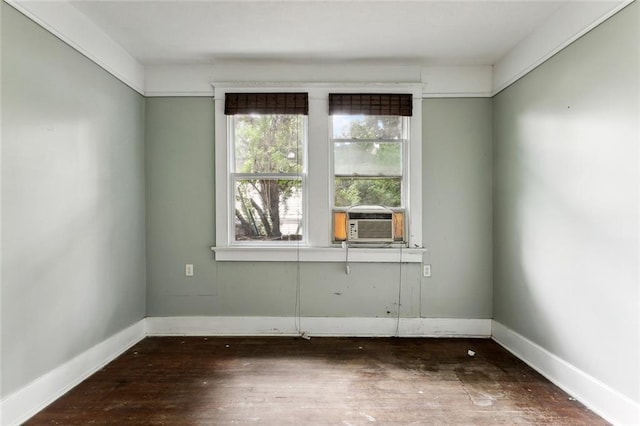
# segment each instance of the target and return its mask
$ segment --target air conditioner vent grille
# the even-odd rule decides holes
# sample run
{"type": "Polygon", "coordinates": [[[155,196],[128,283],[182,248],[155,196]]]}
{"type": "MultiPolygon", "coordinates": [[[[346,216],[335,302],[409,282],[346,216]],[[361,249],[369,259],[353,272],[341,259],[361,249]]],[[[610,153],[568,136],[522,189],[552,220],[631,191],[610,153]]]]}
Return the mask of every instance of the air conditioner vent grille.
{"type": "Polygon", "coordinates": [[[392,229],[392,224],[391,220],[364,220],[362,219],[358,221],[358,238],[363,239],[389,239],[391,235],[392,229]]]}

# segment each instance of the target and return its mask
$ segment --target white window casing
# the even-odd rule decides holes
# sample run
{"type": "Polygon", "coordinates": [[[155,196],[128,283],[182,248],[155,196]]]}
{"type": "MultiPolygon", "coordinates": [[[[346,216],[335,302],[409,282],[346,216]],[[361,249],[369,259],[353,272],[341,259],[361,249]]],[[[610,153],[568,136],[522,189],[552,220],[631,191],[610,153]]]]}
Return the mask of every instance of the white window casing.
{"type": "Polygon", "coordinates": [[[215,109],[215,209],[216,240],[213,249],[217,261],[279,261],[344,262],[347,255],[350,262],[422,262],[422,255],[425,250],[422,243],[422,119],[421,84],[356,83],[259,83],[213,82],[215,109]],[[408,247],[371,248],[351,247],[347,249],[332,243],[331,233],[332,179],[332,149],[329,136],[328,93],[411,93],[413,97],[413,114],[410,118],[410,132],[409,145],[404,156],[406,160],[406,215],[408,238],[408,247]],[[303,189],[306,193],[303,220],[304,242],[273,243],[261,242],[233,244],[234,235],[230,220],[234,203],[234,195],[230,188],[230,178],[229,131],[227,117],[224,113],[224,101],[226,92],[307,92],[309,96],[309,114],[307,119],[306,172],[303,176],[303,189]]]}

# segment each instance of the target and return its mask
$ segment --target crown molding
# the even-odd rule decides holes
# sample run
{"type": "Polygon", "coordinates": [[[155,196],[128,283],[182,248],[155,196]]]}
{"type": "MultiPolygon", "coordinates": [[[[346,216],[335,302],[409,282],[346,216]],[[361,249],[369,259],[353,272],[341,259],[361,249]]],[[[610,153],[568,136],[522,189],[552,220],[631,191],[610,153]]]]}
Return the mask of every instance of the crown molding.
{"type": "Polygon", "coordinates": [[[65,0],[49,2],[45,1],[11,0],[3,0],[7,3],[52,34],[94,62],[102,68],[139,93],[144,95],[144,67],[121,46],[112,39],[87,17],[65,0]]]}
{"type": "Polygon", "coordinates": [[[252,82],[278,82],[278,84],[293,84],[303,82],[307,85],[337,84],[364,85],[370,82],[381,84],[400,85],[404,84],[421,85],[422,98],[451,97],[491,97],[492,66],[432,66],[361,64],[335,64],[331,65],[267,63],[255,64],[238,63],[221,65],[166,65],[148,66],[145,70],[146,89],[144,94],[149,97],[178,96],[213,96],[214,92],[210,82],[215,81],[252,82]],[[352,80],[347,79],[352,76],[352,80]]]}
{"type": "Polygon", "coordinates": [[[174,96],[214,96],[210,81],[270,81],[343,82],[353,77],[353,83],[372,81],[393,83],[422,82],[422,98],[471,97],[491,97],[508,87],[551,57],[635,0],[615,0],[568,2],[563,5],[544,23],[517,45],[494,65],[452,66],[378,63],[354,64],[240,62],[236,63],[144,66],[67,0],[51,2],[35,2],[27,0],[3,0],[133,89],[147,97],[174,96]]]}
{"type": "Polygon", "coordinates": [[[557,10],[547,21],[519,43],[494,65],[492,95],[496,94],[508,87],[556,54],[634,1],[634,0],[599,1],[566,3],[557,10]]]}

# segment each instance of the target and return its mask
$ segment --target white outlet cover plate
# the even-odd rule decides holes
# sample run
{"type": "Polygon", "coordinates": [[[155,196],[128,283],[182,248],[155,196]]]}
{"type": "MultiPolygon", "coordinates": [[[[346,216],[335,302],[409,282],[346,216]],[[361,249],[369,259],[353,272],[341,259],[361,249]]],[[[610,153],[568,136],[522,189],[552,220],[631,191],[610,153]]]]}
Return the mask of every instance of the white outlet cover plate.
{"type": "Polygon", "coordinates": [[[430,277],[431,275],[431,265],[424,265],[423,268],[423,276],[426,277],[430,277]]]}

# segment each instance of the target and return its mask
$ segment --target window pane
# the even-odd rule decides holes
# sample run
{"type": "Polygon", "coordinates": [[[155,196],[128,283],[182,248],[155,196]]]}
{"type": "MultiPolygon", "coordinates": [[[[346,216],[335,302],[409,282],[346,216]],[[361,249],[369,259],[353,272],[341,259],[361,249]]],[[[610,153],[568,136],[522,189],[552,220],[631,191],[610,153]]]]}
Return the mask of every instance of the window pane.
{"type": "Polygon", "coordinates": [[[402,142],[334,142],[334,174],[339,175],[399,176],[402,175],[402,142]]]}
{"type": "Polygon", "coordinates": [[[399,116],[376,116],[354,115],[331,115],[333,124],[332,139],[370,139],[399,140],[403,138],[403,117],[399,116]]]}
{"type": "Polygon", "coordinates": [[[304,116],[298,115],[272,114],[274,115],[233,115],[234,138],[235,172],[244,173],[302,173],[303,149],[305,135],[304,116]]]}
{"type": "Polygon", "coordinates": [[[376,205],[388,207],[401,207],[401,178],[380,178],[336,177],[334,182],[335,192],[335,198],[334,202],[336,207],[347,207],[357,205],[376,205]]]}
{"type": "Polygon", "coordinates": [[[236,179],[235,184],[235,241],[250,240],[268,241],[287,240],[302,240],[302,182],[298,179],[236,179]]]}

